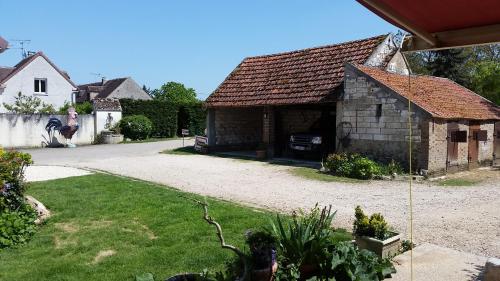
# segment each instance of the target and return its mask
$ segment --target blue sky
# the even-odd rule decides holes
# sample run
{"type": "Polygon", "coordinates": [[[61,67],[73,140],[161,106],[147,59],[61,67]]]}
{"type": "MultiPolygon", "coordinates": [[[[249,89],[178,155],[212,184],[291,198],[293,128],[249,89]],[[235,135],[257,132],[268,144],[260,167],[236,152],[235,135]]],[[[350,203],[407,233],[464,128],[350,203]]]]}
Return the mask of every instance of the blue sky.
{"type": "MultiPolygon", "coordinates": [[[[121,1],[87,1],[16,1],[0,0],[0,35],[6,39],[30,39],[29,50],[42,51],[62,69],[68,71],[73,81],[78,84],[95,81],[100,79],[90,73],[101,73],[108,78],[131,76],[140,84],[155,88],[168,81],[177,81],[195,89],[199,94],[199,98],[204,99],[214,90],[244,57],[280,52],[353,40],[396,31],[395,27],[380,19],[353,0],[264,0],[242,1],[217,0],[121,1]]],[[[19,50],[12,49],[0,55],[0,66],[12,66],[21,59],[19,50]]]]}

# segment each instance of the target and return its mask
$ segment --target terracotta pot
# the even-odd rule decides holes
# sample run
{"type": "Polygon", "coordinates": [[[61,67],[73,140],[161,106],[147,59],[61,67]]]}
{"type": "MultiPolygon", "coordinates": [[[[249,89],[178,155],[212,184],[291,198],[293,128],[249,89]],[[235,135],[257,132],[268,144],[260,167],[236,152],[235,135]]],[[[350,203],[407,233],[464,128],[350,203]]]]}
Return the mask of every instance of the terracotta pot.
{"type": "Polygon", "coordinates": [[[278,265],[275,261],[272,266],[264,269],[252,270],[252,281],[270,281],[274,280],[274,276],[278,268],[278,265]]]}

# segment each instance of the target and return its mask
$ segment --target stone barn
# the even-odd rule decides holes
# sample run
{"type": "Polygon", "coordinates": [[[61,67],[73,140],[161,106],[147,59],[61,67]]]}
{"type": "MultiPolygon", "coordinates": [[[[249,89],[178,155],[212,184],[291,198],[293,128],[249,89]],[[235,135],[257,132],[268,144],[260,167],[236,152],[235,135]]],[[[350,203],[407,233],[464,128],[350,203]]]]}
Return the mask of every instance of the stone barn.
{"type": "Polygon", "coordinates": [[[482,97],[446,78],[416,75],[402,75],[385,71],[377,68],[356,64],[346,64],[345,69],[345,78],[344,95],[338,103],[339,134],[343,134],[344,138],[340,143],[340,150],[360,153],[386,163],[392,159],[401,163],[408,164],[409,141],[410,137],[408,99],[411,98],[411,130],[413,167],[417,170],[424,170],[435,174],[477,167],[481,165],[490,165],[498,154],[500,133],[500,108],[482,97]]]}
{"type": "Polygon", "coordinates": [[[407,73],[402,57],[397,48],[392,35],[383,35],[371,38],[338,44],[277,54],[245,58],[214,92],[205,100],[208,108],[207,131],[210,150],[251,150],[263,143],[267,148],[268,156],[291,156],[294,151],[290,148],[306,150],[316,145],[322,155],[335,151],[336,135],[337,101],[343,94],[344,66],[347,61],[407,73]],[[290,146],[290,139],[294,139],[294,145],[290,146]]]}
{"type": "Polygon", "coordinates": [[[297,151],[306,151],[316,147],[320,152],[318,160],[333,152],[345,151],[361,153],[381,162],[397,161],[408,167],[410,134],[408,126],[409,116],[412,122],[411,134],[412,146],[412,170],[436,174],[487,165],[500,156],[500,108],[489,101],[448,79],[428,76],[408,76],[408,70],[391,34],[340,44],[244,59],[206,101],[208,110],[207,129],[209,150],[254,150],[258,147],[266,147],[268,157],[284,156],[288,157],[295,156],[297,151]],[[410,96],[412,100],[410,117],[407,101],[410,96]]]}

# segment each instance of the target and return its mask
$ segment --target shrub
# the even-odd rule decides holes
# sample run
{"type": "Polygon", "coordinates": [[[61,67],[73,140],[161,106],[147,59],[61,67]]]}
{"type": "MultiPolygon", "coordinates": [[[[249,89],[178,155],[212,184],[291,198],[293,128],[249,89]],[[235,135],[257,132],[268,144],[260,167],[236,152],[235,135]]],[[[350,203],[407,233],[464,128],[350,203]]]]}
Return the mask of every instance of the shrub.
{"type": "Polygon", "coordinates": [[[78,114],[91,114],[93,111],[93,106],[91,102],[87,101],[86,101],[82,103],[80,103],[72,104],[68,102],[65,102],[63,106],[59,108],[58,113],[64,115],[68,113],[68,111],[69,107],[73,106],[78,114]]]}
{"type": "Polygon", "coordinates": [[[397,162],[393,160],[391,160],[391,161],[389,164],[385,165],[381,165],[381,171],[380,173],[384,175],[391,175],[395,174],[400,175],[404,173],[404,170],[402,166],[397,162]]]}
{"type": "Polygon", "coordinates": [[[20,91],[15,98],[14,104],[3,103],[4,107],[10,112],[20,114],[51,114],[55,112],[53,105],[43,102],[42,99],[36,96],[29,96],[23,95],[20,91]]]}
{"type": "Polygon", "coordinates": [[[381,173],[381,167],[375,162],[365,157],[360,156],[359,154],[354,154],[341,153],[337,154],[332,154],[328,156],[325,163],[325,167],[330,170],[330,172],[338,176],[350,177],[360,179],[369,179],[381,173]]]}
{"type": "Polygon", "coordinates": [[[36,212],[25,202],[24,195],[26,188],[24,181],[24,171],[26,167],[32,163],[31,157],[29,154],[16,151],[6,151],[0,148],[0,248],[3,248],[26,242],[31,237],[35,230],[35,226],[34,222],[37,217],[36,212]]]}
{"type": "Polygon", "coordinates": [[[353,230],[355,235],[373,237],[378,239],[383,240],[388,238],[390,234],[387,223],[384,218],[380,213],[376,213],[372,214],[370,218],[366,216],[360,206],[355,207],[355,218],[354,226],[353,230]]]}
{"type": "Polygon", "coordinates": [[[24,204],[18,210],[12,211],[8,209],[4,210],[0,213],[0,248],[4,248],[13,246],[17,244],[21,244],[27,242],[35,232],[36,228],[34,221],[36,220],[37,216],[36,212],[28,205],[24,204]]]}
{"type": "Polygon", "coordinates": [[[120,130],[124,136],[133,140],[147,139],[151,134],[153,127],[152,123],[146,116],[142,115],[133,115],[125,117],[120,120],[120,130]]]}
{"type": "Polygon", "coordinates": [[[142,100],[120,99],[120,103],[122,107],[122,113],[124,117],[135,115],[143,115],[150,119],[153,125],[152,131],[151,135],[157,137],[174,137],[177,131],[177,113],[178,109],[176,105],[168,101],[154,100],[142,100]]]}

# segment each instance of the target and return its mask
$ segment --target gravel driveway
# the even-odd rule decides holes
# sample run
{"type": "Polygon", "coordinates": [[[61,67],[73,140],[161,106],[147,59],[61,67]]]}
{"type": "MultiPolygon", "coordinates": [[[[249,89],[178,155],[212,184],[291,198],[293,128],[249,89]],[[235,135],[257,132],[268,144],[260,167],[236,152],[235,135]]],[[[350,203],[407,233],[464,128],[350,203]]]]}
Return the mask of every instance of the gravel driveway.
{"type": "MultiPolygon", "coordinates": [[[[181,146],[181,140],[151,143],[91,146],[72,149],[43,149],[29,150],[37,164],[46,165],[61,165],[102,170],[171,186],[182,190],[238,202],[249,205],[286,212],[299,208],[311,208],[317,203],[324,205],[331,204],[337,211],[336,225],[340,227],[351,229],[355,206],[359,204],[369,212],[381,212],[395,229],[407,236],[409,211],[408,202],[408,182],[376,181],[361,183],[345,183],[313,181],[292,175],[290,171],[293,167],[199,155],[176,155],[158,154],[160,150],[181,146]]],[[[417,243],[426,242],[485,256],[500,256],[500,171],[479,171],[488,176],[480,185],[468,187],[442,187],[429,184],[414,184],[413,191],[414,213],[414,238],[417,243]]]]}

